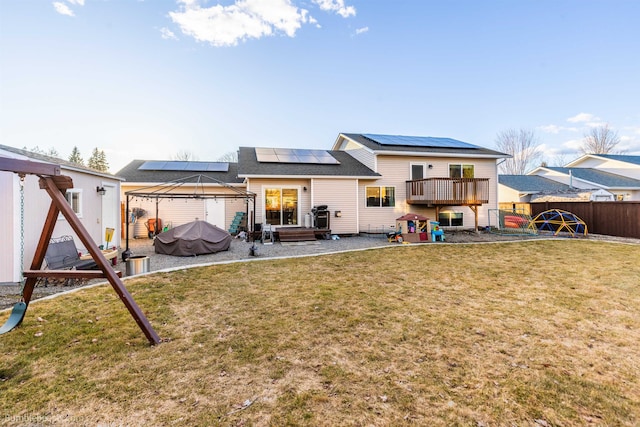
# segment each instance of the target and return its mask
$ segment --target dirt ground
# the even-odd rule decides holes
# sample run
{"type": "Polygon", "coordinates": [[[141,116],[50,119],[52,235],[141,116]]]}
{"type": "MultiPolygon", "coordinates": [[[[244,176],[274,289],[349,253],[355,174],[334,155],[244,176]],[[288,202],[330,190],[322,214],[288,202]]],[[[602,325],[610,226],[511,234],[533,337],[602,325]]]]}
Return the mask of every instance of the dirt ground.
{"type": "MultiPolygon", "coordinates": [[[[183,266],[233,260],[250,259],[249,250],[252,243],[234,240],[228,252],[204,256],[179,258],[154,254],[152,240],[142,239],[129,243],[134,255],[148,255],[151,259],[152,271],[183,266]]],[[[398,244],[389,242],[383,237],[343,237],[337,242],[327,240],[318,242],[311,246],[287,246],[276,243],[270,247],[258,245],[258,254],[263,257],[279,257],[294,256],[381,247],[398,244]]],[[[513,241],[539,239],[543,236],[502,235],[488,232],[458,231],[447,231],[445,243],[486,243],[504,241],[513,241]]],[[[91,284],[89,281],[84,283],[38,284],[34,291],[32,301],[51,295],[68,291],[91,284]]],[[[0,286],[0,311],[11,307],[20,300],[21,289],[19,285],[8,284],[0,286]]],[[[633,239],[599,235],[590,235],[584,238],[592,240],[601,240],[622,242],[640,245],[640,239],[633,239]]],[[[125,264],[118,256],[118,264],[113,268],[126,272],[125,264]]],[[[102,278],[91,283],[104,282],[102,278]]]]}

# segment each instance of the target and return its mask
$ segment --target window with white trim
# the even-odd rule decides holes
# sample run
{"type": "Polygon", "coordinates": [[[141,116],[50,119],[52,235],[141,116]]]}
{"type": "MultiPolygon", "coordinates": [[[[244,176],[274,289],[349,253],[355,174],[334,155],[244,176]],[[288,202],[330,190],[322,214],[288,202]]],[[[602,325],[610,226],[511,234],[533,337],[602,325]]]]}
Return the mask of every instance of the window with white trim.
{"type": "Polygon", "coordinates": [[[65,198],[71,207],[74,212],[78,217],[82,217],[82,196],[81,198],[82,192],[77,189],[68,189],[65,194],[65,198]]]}
{"type": "Polygon", "coordinates": [[[272,225],[298,225],[298,188],[265,188],[264,192],[265,208],[265,223],[272,225]]]}
{"type": "Polygon", "coordinates": [[[420,180],[425,178],[425,163],[412,163],[410,164],[411,170],[411,180],[420,180]]]}
{"type": "Polygon", "coordinates": [[[450,164],[449,167],[450,178],[474,178],[474,165],[470,164],[450,164]]]}
{"type": "Polygon", "coordinates": [[[366,189],[366,207],[395,207],[395,187],[375,186],[367,186],[366,189]]]}

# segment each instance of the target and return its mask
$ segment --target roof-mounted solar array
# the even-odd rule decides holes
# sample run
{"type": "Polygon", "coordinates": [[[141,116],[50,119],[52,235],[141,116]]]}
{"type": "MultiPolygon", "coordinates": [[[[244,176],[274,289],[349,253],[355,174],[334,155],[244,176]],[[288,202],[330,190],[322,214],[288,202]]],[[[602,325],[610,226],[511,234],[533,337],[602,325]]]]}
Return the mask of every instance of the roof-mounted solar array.
{"type": "Polygon", "coordinates": [[[478,146],[464,142],[449,138],[429,137],[417,137],[411,136],[391,135],[361,134],[365,137],[382,145],[403,146],[428,147],[437,148],[479,148],[478,146]]]}
{"type": "Polygon", "coordinates": [[[265,163],[294,163],[317,164],[339,164],[339,161],[333,157],[330,153],[325,150],[301,149],[271,148],[255,148],[256,155],[258,162],[265,163]]]}
{"type": "Polygon", "coordinates": [[[145,161],[137,170],[156,171],[178,171],[201,172],[228,172],[229,166],[228,162],[208,162],[186,161],[145,161]]]}

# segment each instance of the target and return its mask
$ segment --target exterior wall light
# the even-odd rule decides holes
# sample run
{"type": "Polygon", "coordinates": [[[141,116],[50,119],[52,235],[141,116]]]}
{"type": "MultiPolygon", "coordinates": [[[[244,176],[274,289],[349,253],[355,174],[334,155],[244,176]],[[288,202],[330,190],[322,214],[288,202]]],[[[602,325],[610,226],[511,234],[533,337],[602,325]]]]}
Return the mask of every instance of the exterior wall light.
{"type": "Polygon", "coordinates": [[[102,196],[104,196],[106,193],[106,189],[102,186],[97,186],[96,189],[97,193],[98,193],[102,196]]]}

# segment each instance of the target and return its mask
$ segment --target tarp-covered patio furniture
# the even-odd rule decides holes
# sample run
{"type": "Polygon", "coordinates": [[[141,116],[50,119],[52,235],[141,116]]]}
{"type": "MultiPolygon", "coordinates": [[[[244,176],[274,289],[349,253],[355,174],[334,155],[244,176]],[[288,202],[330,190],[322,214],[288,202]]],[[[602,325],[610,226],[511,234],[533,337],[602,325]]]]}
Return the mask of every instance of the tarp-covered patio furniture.
{"type": "Polygon", "coordinates": [[[205,221],[197,220],[196,221],[181,225],[164,232],[157,235],[154,241],[155,253],[162,254],[180,256],[192,256],[208,254],[228,250],[232,239],[231,235],[227,231],[205,221]]]}

